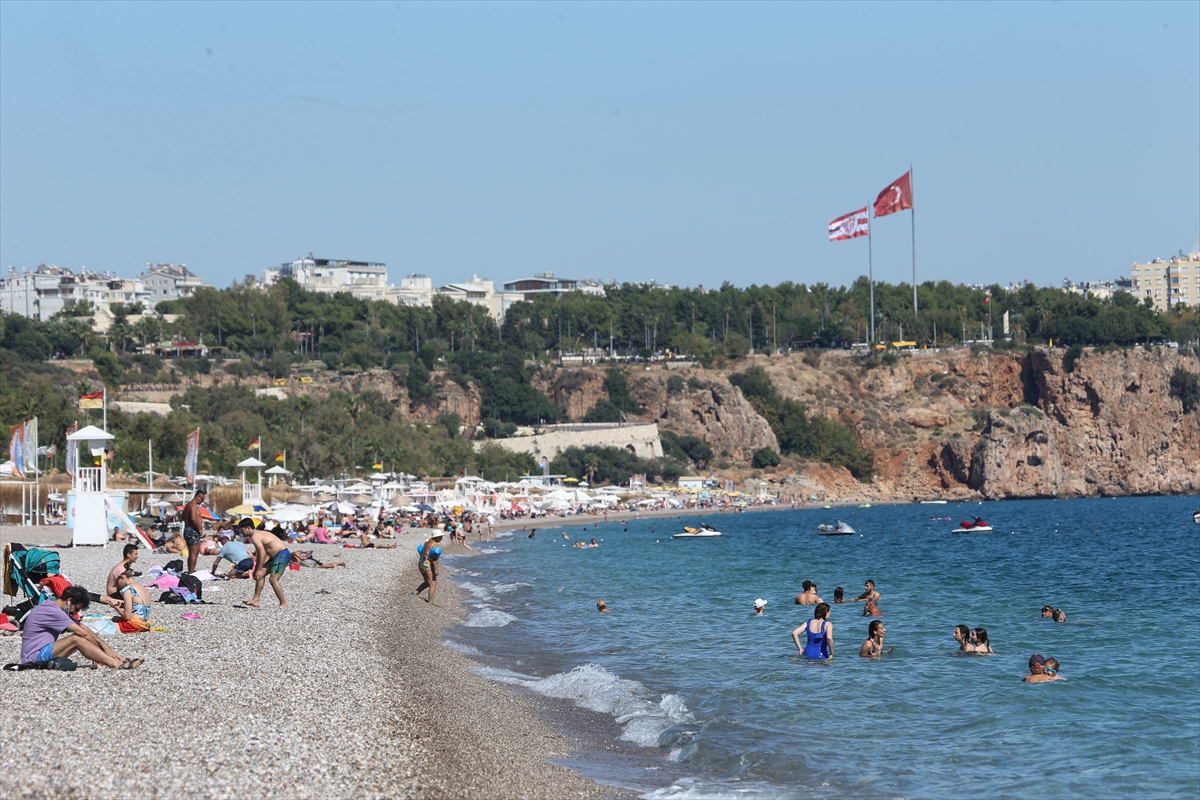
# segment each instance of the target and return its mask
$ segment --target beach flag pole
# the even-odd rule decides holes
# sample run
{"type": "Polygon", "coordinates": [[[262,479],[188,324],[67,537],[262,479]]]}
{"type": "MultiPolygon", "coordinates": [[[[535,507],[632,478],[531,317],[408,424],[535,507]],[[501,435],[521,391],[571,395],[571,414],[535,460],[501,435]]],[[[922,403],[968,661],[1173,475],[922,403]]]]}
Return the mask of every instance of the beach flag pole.
{"type": "Polygon", "coordinates": [[[913,169],[911,161],[909,173],[910,179],[909,183],[911,204],[910,212],[911,228],[912,254],[913,284],[914,321],[918,318],[917,280],[915,255],[916,251],[915,242],[915,195],[913,169]]]}
{"type": "Polygon", "coordinates": [[[875,311],[874,294],[873,265],[872,222],[874,218],[873,212],[871,209],[872,204],[868,203],[868,238],[869,272],[870,317],[869,336],[869,343],[873,345],[875,341],[875,311]]]}

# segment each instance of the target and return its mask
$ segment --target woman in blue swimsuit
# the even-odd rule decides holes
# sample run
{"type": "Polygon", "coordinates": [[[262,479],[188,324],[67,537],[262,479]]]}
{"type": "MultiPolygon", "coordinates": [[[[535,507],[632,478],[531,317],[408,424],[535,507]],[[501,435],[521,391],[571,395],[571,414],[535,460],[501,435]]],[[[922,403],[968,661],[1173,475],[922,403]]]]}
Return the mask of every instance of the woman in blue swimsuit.
{"type": "Polygon", "coordinates": [[[792,638],[798,649],[805,657],[816,659],[831,659],[834,653],[833,626],[828,620],[830,605],[822,602],[815,607],[813,619],[796,628],[792,633],[792,638]],[[806,645],[801,645],[799,635],[801,631],[806,632],[806,645]]]}

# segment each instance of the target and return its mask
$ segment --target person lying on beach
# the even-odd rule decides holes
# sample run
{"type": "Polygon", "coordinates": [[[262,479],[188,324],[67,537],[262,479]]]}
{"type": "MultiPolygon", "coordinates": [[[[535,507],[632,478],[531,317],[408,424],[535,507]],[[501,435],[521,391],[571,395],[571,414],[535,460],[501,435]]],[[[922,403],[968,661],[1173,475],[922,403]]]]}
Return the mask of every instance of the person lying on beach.
{"type": "Polygon", "coordinates": [[[871,600],[867,600],[865,603],[862,616],[878,617],[883,616],[883,613],[875,602],[871,600]]]}
{"type": "Polygon", "coordinates": [[[973,652],[980,654],[995,654],[990,645],[986,628],[978,627],[971,631],[970,640],[973,646],[973,652]]]}
{"type": "Polygon", "coordinates": [[[817,585],[809,580],[802,581],[802,593],[795,596],[795,604],[804,606],[811,605],[815,605],[824,602],[817,595],[817,585]]]}
{"type": "Polygon", "coordinates": [[[116,669],[133,669],[145,662],[143,658],[123,659],[91,630],[75,621],[74,616],[85,611],[89,605],[88,593],[82,586],[71,586],[64,590],[60,598],[43,601],[26,616],[22,633],[21,663],[31,663],[48,661],[54,658],[65,658],[77,652],[94,663],[116,669]],[[64,632],[70,632],[71,636],[59,639],[64,632]]]}
{"type": "Polygon", "coordinates": [[[152,599],[148,589],[144,585],[134,582],[132,570],[128,570],[118,578],[118,591],[121,597],[121,605],[117,622],[131,622],[135,616],[148,623],[150,616],[150,605],[152,599]]]}
{"type": "Polygon", "coordinates": [[[338,567],[349,567],[346,561],[333,562],[322,562],[314,558],[314,551],[298,551],[291,554],[291,563],[305,567],[309,567],[321,569],[332,569],[338,567]]]}
{"type": "Polygon", "coordinates": [[[219,534],[219,539],[221,543],[217,556],[210,570],[212,574],[217,575],[217,569],[222,560],[230,561],[232,567],[225,577],[231,579],[249,578],[253,570],[254,563],[244,543],[233,538],[233,533],[228,530],[222,530],[219,534]]]}
{"type": "MultiPolygon", "coordinates": [[[[281,578],[291,561],[291,554],[285,544],[273,533],[263,530],[254,530],[252,534],[252,542],[255,548],[255,560],[257,567],[254,572],[255,584],[255,591],[252,599],[244,604],[253,607],[259,607],[259,602],[264,583],[268,578],[281,608],[286,607],[286,600],[281,585],[281,578]]],[[[243,528],[248,527],[253,528],[253,520],[243,519],[241,524],[243,528]]]]}
{"type": "Polygon", "coordinates": [[[131,568],[138,561],[138,544],[126,544],[123,549],[121,561],[112,568],[107,579],[105,594],[115,599],[118,595],[117,578],[131,568]]]}
{"type": "Polygon", "coordinates": [[[189,551],[182,535],[176,533],[169,537],[162,548],[163,552],[167,554],[180,555],[186,558],[189,556],[189,551]]]}
{"type": "Polygon", "coordinates": [[[886,629],[882,620],[873,620],[870,624],[868,630],[868,637],[860,649],[859,656],[865,658],[877,658],[884,654],[889,654],[894,650],[890,645],[887,650],[883,650],[883,643],[886,629]]]}
{"type": "Polygon", "coordinates": [[[971,641],[971,632],[969,626],[962,624],[957,624],[954,630],[954,638],[960,644],[960,648],[959,652],[968,653],[974,652],[975,648],[971,641]]]}
{"type": "Polygon", "coordinates": [[[844,595],[844,589],[841,587],[836,587],[834,591],[834,597],[833,604],[842,604],[846,602],[844,595]]]}
{"type": "Polygon", "coordinates": [[[880,593],[876,590],[874,580],[866,580],[864,586],[864,592],[860,595],[850,599],[850,602],[857,602],[871,600],[877,603],[880,599],[880,593]]]}
{"type": "Polygon", "coordinates": [[[1058,676],[1048,674],[1046,670],[1046,660],[1039,654],[1035,654],[1030,657],[1029,664],[1030,674],[1022,678],[1023,682],[1039,683],[1057,680],[1058,676]]]}
{"type": "Polygon", "coordinates": [[[768,601],[758,597],[753,604],[753,613],[756,615],[764,615],[766,606],[768,601]]]}
{"type": "Polygon", "coordinates": [[[612,613],[611,609],[609,609],[603,599],[599,599],[596,604],[597,610],[602,613],[612,613]]]}
{"type": "Polygon", "coordinates": [[[830,606],[825,603],[819,603],[814,610],[814,618],[793,630],[791,636],[797,648],[805,657],[815,659],[831,659],[834,654],[833,625],[828,620],[830,606]],[[799,640],[799,634],[803,630],[806,635],[806,644],[802,646],[799,640]]]}
{"type": "Polygon", "coordinates": [[[444,535],[442,531],[433,528],[425,542],[417,547],[418,557],[418,569],[424,581],[411,594],[417,595],[428,587],[429,593],[427,602],[433,604],[436,588],[438,565],[441,553],[440,543],[444,535]]]}
{"type": "Polygon", "coordinates": [[[381,542],[377,540],[371,542],[369,530],[364,529],[361,534],[360,539],[360,549],[394,549],[398,547],[397,542],[381,542]]]}
{"type": "Polygon", "coordinates": [[[1065,623],[1067,620],[1067,618],[1064,610],[1060,608],[1055,608],[1052,613],[1052,620],[1055,622],[1065,623]]]}
{"type": "Polygon", "coordinates": [[[199,554],[205,556],[218,554],[220,546],[214,537],[209,536],[202,539],[199,545],[198,550],[199,554]]]}

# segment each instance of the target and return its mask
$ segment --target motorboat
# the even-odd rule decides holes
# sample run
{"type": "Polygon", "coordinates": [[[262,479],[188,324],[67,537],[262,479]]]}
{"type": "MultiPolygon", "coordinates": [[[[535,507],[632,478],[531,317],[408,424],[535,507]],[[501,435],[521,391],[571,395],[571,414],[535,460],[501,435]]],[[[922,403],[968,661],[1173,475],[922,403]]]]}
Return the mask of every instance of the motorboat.
{"type": "Polygon", "coordinates": [[[924,500],[920,501],[920,505],[921,504],[945,505],[949,502],[946,500],[941,500],[936,499],[932,500],[924,500]]]}
{"type": "Polygon", "coordinates": [[[827,536],[848,535],[852,535],[856,533],[854,529],[846,523],[840,520],[835,520],[836,525],[820,524],[814,534],[827,536]]]}
{"type": "Polygon", "coordinates": [[[685,527],[683,532],[672,535],[672,539],[702,538],[713,538],[722,536],[721,532],[709,525],[705,524],[695,527],[685,527]]]}
{"type": "Polygon", "coordinates": [[[1197,511],[1193,513],[1193,520],[1196,524],[1200,524],[1200,511],[1197,511]]]}
{"type": "Polygon", "coordinates": [[[960,526],[951,532],[957,534],[976,533],[987,533],[992,532],[993,528],[986,521],[976,516],[973,521],[968,521],[964,520],[960,522],[960,526]]]}

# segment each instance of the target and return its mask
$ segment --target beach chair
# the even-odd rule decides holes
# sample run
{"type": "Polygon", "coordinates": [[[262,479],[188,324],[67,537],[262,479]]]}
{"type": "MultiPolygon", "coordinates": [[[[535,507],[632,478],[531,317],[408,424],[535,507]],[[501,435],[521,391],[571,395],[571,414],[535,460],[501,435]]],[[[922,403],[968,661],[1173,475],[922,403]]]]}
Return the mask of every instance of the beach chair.
{"type": "Polygon", "coordinates": [[[44,596],[38,585],[41,581],[51,576],[60,574],[60,555],[55,552],[32,547],[28,548],[18,543],[12,543],[5,546],[5,561],[7,566],[4,584],[6,594],[15,597],[18,590],[28,599],[15,607],[16,613],[10,613],[6,610],[10,617],[16,617],[19,624],[23,624],[25,616],[35,607],[42,602],[44,596]]]}

